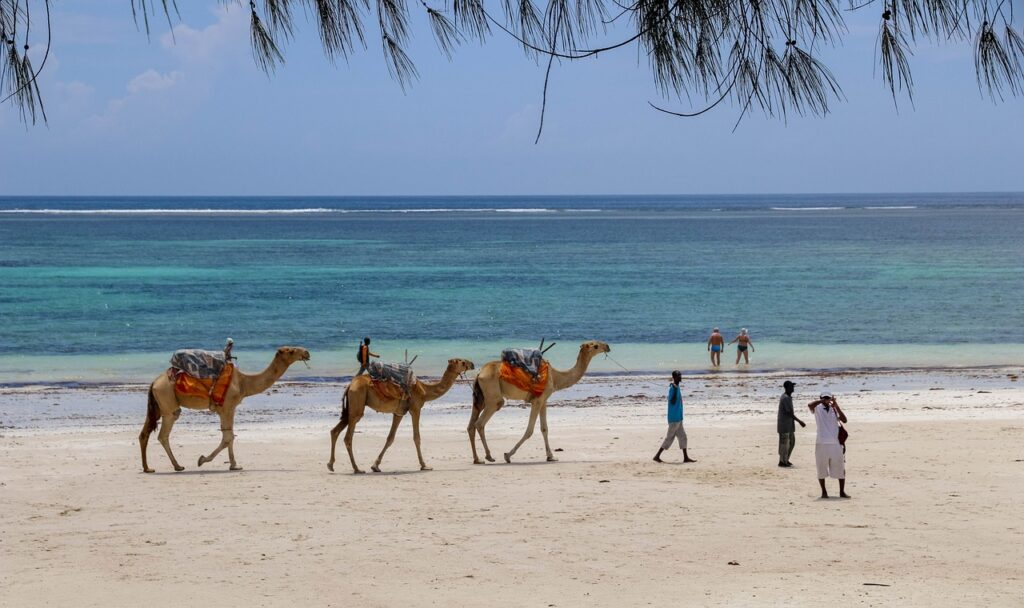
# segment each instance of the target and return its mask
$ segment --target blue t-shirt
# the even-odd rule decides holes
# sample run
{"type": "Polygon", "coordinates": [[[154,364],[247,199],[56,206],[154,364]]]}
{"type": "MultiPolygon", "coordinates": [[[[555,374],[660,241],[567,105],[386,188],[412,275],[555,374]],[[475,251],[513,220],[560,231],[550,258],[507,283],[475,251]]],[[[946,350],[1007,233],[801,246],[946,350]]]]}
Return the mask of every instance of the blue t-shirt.
{"type": "Polygon", "coordinates": [[[684,414],[680,388],[676,384],[671,384],[669,388],[668,397],[668,404],[667,417],[669,423],[682,422],[684,414]]]}

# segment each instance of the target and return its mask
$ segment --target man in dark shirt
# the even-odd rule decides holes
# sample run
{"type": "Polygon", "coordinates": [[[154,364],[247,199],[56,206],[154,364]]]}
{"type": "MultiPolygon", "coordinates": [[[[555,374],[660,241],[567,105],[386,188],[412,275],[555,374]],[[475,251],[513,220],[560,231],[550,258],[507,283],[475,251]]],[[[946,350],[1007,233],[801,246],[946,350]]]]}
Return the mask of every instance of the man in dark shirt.
{"type": "Polygon", "coordinates": [[[783,385],[785,393],[780,397],[777,422],[777,429],[779,436],[779,467],[791,467],[790,457],[795,445],[795,428],[794,421],[799,423],[802,428],[806,426],[804,422],[795,416],[792,399],[792,394],[795,386],[793,382],[786,380],[783,385]]]}

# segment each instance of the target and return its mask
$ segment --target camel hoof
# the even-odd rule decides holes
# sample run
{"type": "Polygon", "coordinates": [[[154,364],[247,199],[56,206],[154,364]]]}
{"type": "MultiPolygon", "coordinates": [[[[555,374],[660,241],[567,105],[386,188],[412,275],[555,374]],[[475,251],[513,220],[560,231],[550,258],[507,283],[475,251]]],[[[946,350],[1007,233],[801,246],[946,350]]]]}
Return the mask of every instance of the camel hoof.
{"type": "Polygon", "coordinates": [[[359,475],[360,474],[365,474],[365,471],[363,470],[355,469],[353,472],[353,474],[359,475]]]}
{"type": "Polygon", "coordinates": [[[202,454],[198,459],[197,467],[201,467],[203,464],[207,462],[207,459],[202,454]]]}
{"type": "Polygon", "coordinates": [[[553,456],[548,456],[547,458],[547,462],[556,462],[559,460],[553,456]]]}
{"type": "Polygon", "coordinates": [[[150,468],[144,468],[143,471],[145,473],[154,473],[155,471],[154,469],[150,468]]]}
{"type": "Polygon", "coordinates": [[[381,471],[381,469],[376,465],[372,465],[371,468],[372,471],[376,473],[380,473],[381,471]]]}
{"type": "Polygon", "coordinates": [[[243,467],[238,465],[231,465],[229,468],[229,470],[234,471],[238,471],[243,470],[243,467]]]}
{"type": "Polygon", "coordinates": [[[433,468],[426,465],[421,465],[421,471],[431,471],[434,469],[433,468]]]}
{"type": "Polygon", "coordinates": [[[485,457],[488,462],[495,462],[495,459],[491,456],[489,455],[485,456],[485,457]]]}
{"type": "Polygon", "coordinates": [[[175,465],[174,468],[176,472],[180,472],[184,470],[186,468],[180,465],[175,465]]]}
{"type": "Polygon", "coordinates": [[[327,469],[328,467],[329,471],[334,472],[334,463],[332,462],[328,462],[327,465],[327,469]]]}
{"type": "Polygon", "coordinates": [[[510,464],[511,462],[511,454],[509,453],[504,453],[504,458],[505,462],[510,464]]]}
{"type": "Polygon", "coordinates": [[[476,465],[480,465],[485,464],[484,461],[483,461],[479,459],[474,459],[473,464],[476,465]]]}

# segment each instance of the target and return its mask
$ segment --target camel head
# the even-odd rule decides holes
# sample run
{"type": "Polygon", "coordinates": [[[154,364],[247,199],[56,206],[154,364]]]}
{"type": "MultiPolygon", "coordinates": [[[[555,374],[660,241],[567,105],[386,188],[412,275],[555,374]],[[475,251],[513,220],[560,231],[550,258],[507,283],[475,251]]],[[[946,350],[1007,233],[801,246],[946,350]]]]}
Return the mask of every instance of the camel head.
{"type": "Polygon", "coordinates": [[[304,348],[288,346],[285,346],[278,349],[275,357],[283,360],[289,366],[296,362],[301,361],[305,362],[310,360],[310,352],[304,348]]]}
{"type": "Polygon", "coordinates": [[[448,361],[447,369],[455,372],[460,375],[467,371],[475,369],[475,366],[473,362],[466,359],[453,358],[448,361]]]}
{"type": "Polygon", "coordinates": [[[599,341],[588,341],[580,345],[580,354],[590,358],[602,353],[610,353],[610,347],[607,343],[599,341]]]}

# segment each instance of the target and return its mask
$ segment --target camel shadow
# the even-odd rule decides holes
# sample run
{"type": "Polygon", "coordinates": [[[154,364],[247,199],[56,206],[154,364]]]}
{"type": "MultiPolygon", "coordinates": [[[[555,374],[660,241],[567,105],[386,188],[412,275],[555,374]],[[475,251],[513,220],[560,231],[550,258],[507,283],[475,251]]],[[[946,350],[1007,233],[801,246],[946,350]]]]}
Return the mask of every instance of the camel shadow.
{"type": "Polygon", "coordinates": [[[140,474],[151,476],[194,476],[236,474],[253,473],[291,473],[302,472],[297,469],[246,469],[235,471],[227,469],[209,469],[205,470],[195,469],[187,469],[183,471],[155,471],[151,473],[140,472],[140,474]]]}
{"type": "Polygon", "coordinates": [[[368,471],[364,474],[354,474],[350,472],[347,473],[343,471],[335,472],[335,474],[343,475],[347,474],[353,477],[373,478],[374,477],[406,476],[410,475],[429,474],[442,475],[448,473],[461,473],[470,470],[466,467],[454,469],[432,469],[427,471],[414,469],[374,472],[368,471]]]}
{"type": "Polygon", "coordinates": [[[381,472],[374,472],[370,471],[363,475],[352,475],[356,477],[364,477],[369,478],[376,477],[399,476],[416,475],[430,473],[434,473],[438,471],[407,470],[386,471],[382,470],[381,472]]]}
{"type": "MultiPolygon", "coordinates": [[[[506,466],[532,466],[555,465],[562,464],[569,461],[562,461],[560,460],[555,462],[541,461],[516,462],[506,463],[502,462],[501,465],[506,466]]],[[[498,462],[493,464],[499,464],[498,462]]]]}

